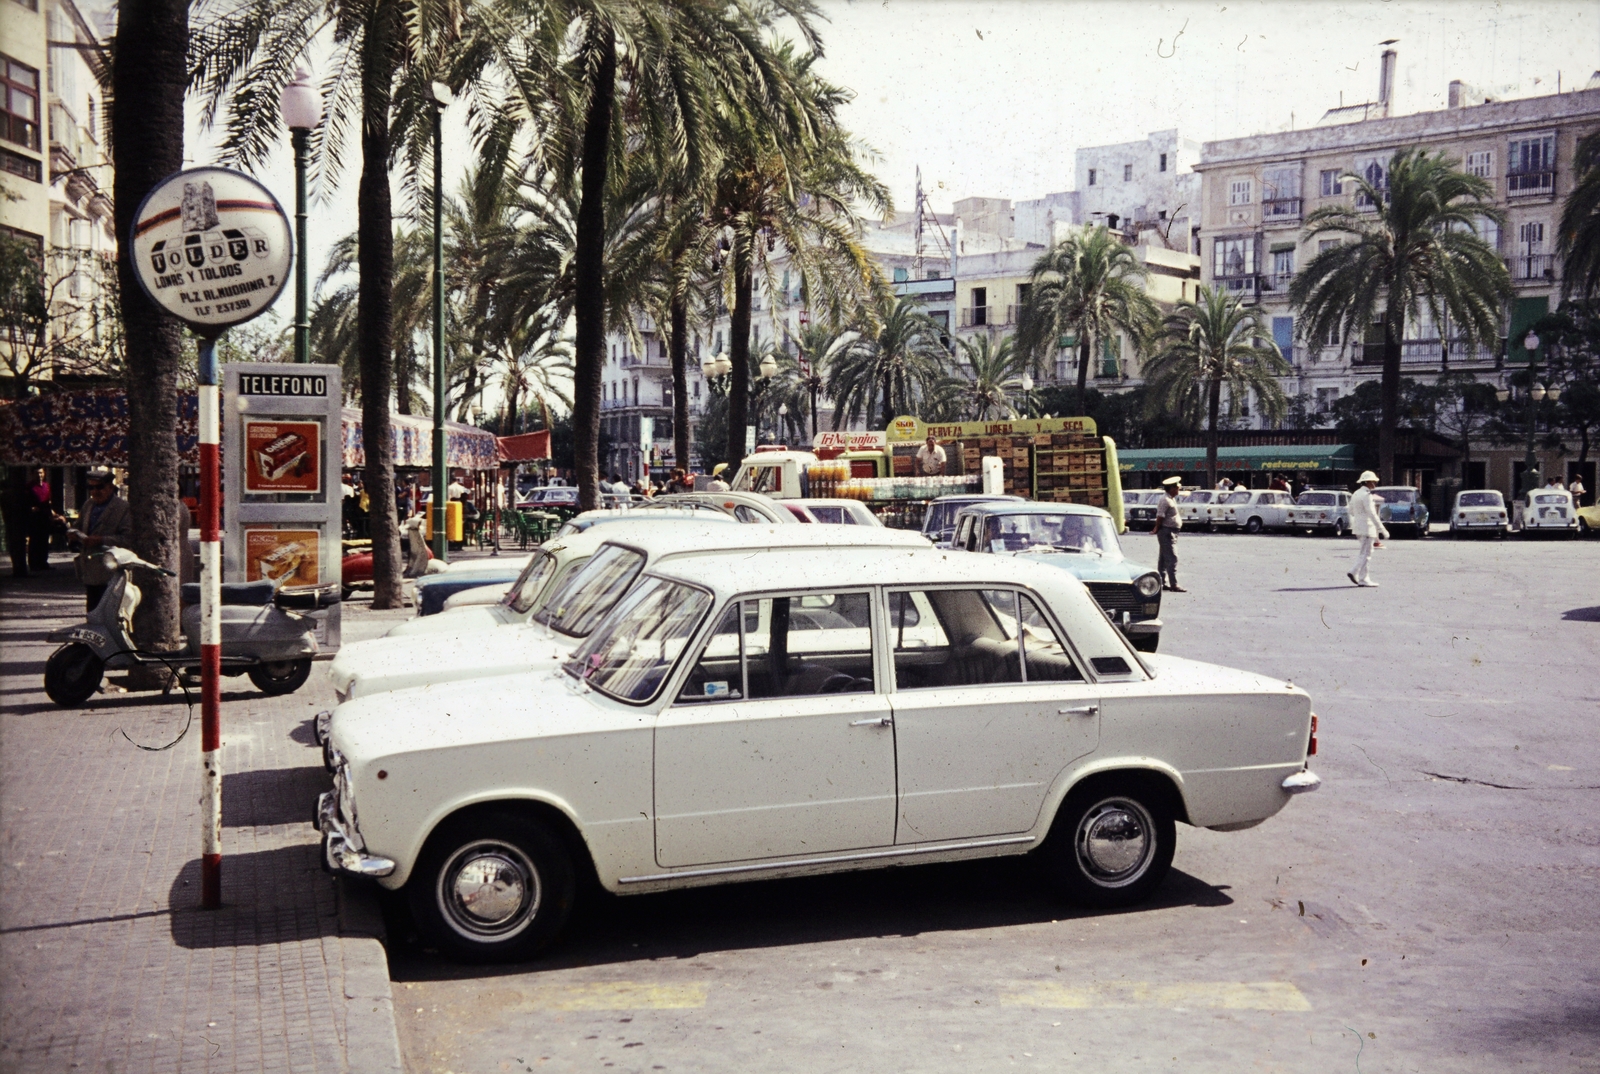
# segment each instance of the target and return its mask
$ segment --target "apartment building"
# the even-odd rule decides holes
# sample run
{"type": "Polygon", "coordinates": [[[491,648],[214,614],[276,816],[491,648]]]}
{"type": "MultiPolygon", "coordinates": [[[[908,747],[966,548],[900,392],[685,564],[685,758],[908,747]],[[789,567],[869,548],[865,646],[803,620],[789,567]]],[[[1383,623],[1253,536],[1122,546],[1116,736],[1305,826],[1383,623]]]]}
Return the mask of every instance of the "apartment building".
{"type": "MultiPolygon", "coordinates": [[[[103,39],[115,16],[84,12],[71,0],[0,0],[0,171],[0,232],[33,248],[43,264],[54,340],[86,353],[92,349],[94,307],[106,263],[114,259],[117,247],[112,210],[110,160],[104,137],[103,81],[109,74],[103,39]]],[[[20,351],[8,355],[11,376],[24,364],[29,380],[49,379],[56,371],[54,361],[20,351]]]]}
{"type": "Polygon", "coordinates": [[[1354,172],[1382,188],[1388,163],[1396,149],[1411,146],[1443,151],[1492,184],[1495,202],[1508,216],[1503,228],[1485,220],[1482,234],[1504,257],[1517,294],[1506,312],[1506,337],[1487,346],[1468,348],[1450,325],[1437,325],[1425,316],[1403,326],[1402,375],[1427,381],[1448,370],[1464,370],[1497,383],[1529,358],[1521,345],[1528,326],[1559,302],[1561,279],[1554,248],[1561,203],[1573,186],[1573,150],[1578,139],[1600,126],[1600,80],[1570,92],[1503,101],[1485,97],[1459,82],[1450,84],[1446,109],[1405,115],[1393,115],[1394,51],[1386,50],[1381,58],[1378,100],[1333,109],[1313,128],[1206,142],[1194,167],[1201,177],[1200,242],[1205,283],[1235,291],[1263,307],[1276,341],[1294,370],[1284,387],[1290,396],[1300,395],[1310,411],[1322,411],[1360,383],[1381,377],[1381,326],[1361,339],[1304,339],[1288,301],[1288,288],[1298,270],[1338,237],[1304,238],[1304,218],[1321,206],[1344,203],[1367,209],[1341,175],[1354,172]]]}

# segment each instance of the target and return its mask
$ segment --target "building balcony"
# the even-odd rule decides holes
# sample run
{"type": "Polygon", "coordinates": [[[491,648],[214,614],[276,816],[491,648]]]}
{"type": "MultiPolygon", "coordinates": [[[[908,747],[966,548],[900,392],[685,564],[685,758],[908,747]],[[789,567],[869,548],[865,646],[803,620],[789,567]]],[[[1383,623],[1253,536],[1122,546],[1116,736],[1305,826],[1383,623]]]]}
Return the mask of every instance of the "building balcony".
{"type": "Polygon", "coordinates": [[[1260,277],[1259,289],[1264,296],[1270,294],[1278,297],[1286,296],[1295,275],[1293,272],[1283,273],[1265,274],[1260,277]]]}
{"type": "MultiPolygon", "coordinates": [[[[1401,369],[1443,371],[1453,369],[1461,370],[1495,368],[1502,345],[1482,345],[1471,347],[1459,340],[1451,341],[1447,350],[1440,339],[1402,340],[1401,349],[1401,369]]],[[[1362,345],[1354,356],[1353,365],[1360,368],[1382,368],[1384,347],[1381,343],[1362,345]]]]}
{"type": "Polygon", "coordinates": [[[962,308],[960,312],[960,326],[964,328],[989,326],[1001,323],[997,319],[999,307],[987,305],[962,308]]]}
{"type": "Polygon", "coordinates": [[[1543,283],[1552,282],[1556,279],[1556,257],[1551,254],[1520,254],[1505,258],[1507,266],[1514,281],[1543,283]]]}
{"type": "Polygon", "coordinates": [[[1553,196],[1555,175],[1554,169],[1545,170],[1509,171],[1506,176],[1507,198],[1553,196]]]}
{"type": "Polygon", "coordinates": [[[1298,223],[1302,215],[1302,199],[1298,197],[1286,198],[1264,199],[1261,203],[1263,225],[1270,226],[1275,224],[1289,225],[1298,223]]]}

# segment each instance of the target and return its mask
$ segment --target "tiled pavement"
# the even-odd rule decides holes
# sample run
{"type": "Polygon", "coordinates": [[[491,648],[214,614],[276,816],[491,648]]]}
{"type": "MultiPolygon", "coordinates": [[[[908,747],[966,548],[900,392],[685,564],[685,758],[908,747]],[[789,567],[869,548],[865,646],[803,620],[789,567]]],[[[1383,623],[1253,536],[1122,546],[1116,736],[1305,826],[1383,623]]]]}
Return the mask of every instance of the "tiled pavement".
{"type": "MultiPolygon", "coordinates": [[[[43,694],[44,632],[82,612],[82,594],[62,556],[53,572],[17,581],[0,574],[0,1071],[188,1072],[193,1071],[398,1071],[400,1066],[379,917],[368,892],[340,883],[319,869],[317,837],[308,824],[315,796],[329,786],[310,729],[310,716],[333,701],[321,662],[305,687],[285,698],[267,698],[242,678],[224,680],[224,909],[199,911],[199,714],[174,748],[151,752],[134,746],[169,743],[184,728],[188,713],[180,695],[102,692],[80,710],[57,709],[43,694]]],[[[359,601],[346,608],[345,640],[373,634],[404,613],[372,613],[359,601]]]]}

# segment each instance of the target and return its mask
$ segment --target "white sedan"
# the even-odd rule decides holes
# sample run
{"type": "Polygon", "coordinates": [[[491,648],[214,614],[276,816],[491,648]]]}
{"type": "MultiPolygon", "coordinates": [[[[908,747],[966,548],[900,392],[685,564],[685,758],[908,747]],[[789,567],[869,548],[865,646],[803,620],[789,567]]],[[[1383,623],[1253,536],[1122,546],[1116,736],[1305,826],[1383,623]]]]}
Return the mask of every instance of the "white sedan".
{"type": "Polygon", "coordinates": [[[1503,538],[1507,532],[1509,523],[1506,505],[1501,493],[1496,490],[1464,490],[1456,494],[1450,516],[1450,535],[1455,538],[1471,533],[1491,533],[1498,538],[1503,538]]]}
{"type": "Polygon", "coordinates": [[[404,891],[425,941],[464,961],[527,959],[558,938],[586,875],[618,895],[860,868],[1035,853],[1066,897],[1087,906],[1116,907],[1145,900],[1169,871],[1179,822],[1228,832],[1256,826],[1321,781],[1307,768],[1317,729],[1305,691],[1265,675],[1134,651],[1073,576],[1007,557],[960,555],[936,549],[832,547],[684,556],[648,572],[560,669],[352,700],[337,709],[327,749],[335,784],[316,806],[326,865],[404,891]]]}
{"type": "Polygon", "coordinates": [[[1533,490],[1517,508],[1518,519],[1523,537],[1539,535],[1557,535],[1570,538],[1578,535],[1578,518],[1571,494],[1563,489],[1545,487],[1533,490]]]}
{"type": "MultiPolygon", "coordinates": [[[[547,543],[502,604],[443,613],[429,619],[460,619],[455,631],[372,639],[344,647],[330,666],[330,677],[339,701],[415,686],[448,684],[557,666],[595,627],[647,567],[677,557],[736,551],[751,556],[776,548],[822,548],[848,546],[927,548],[927,541],[915,532],[858,526],[842,532],[830,528],[736,524],[731,522],[661,524],[660,521],[618,522],[547,543]]],[[[328,719],[319,715],[319,738],[324,736],[328,719]]]]}

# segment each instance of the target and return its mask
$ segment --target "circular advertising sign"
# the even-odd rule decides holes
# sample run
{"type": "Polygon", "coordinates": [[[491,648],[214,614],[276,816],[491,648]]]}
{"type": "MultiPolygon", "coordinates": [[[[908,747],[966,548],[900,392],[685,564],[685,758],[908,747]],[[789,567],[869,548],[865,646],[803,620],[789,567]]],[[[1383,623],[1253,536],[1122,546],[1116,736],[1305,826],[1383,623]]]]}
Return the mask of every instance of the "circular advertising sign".
{"type": "Polygon", "coordinates": [[[267,310],[287,285],[294,252],[289,220],[273,194],[258,181],[239,172],[219,167],[203,167],[177,172],[161,181],[146,197],[135,214],[130,247],[135,274],[145,292],[158,304],[205,336],[249,320],[267,310]]]}

